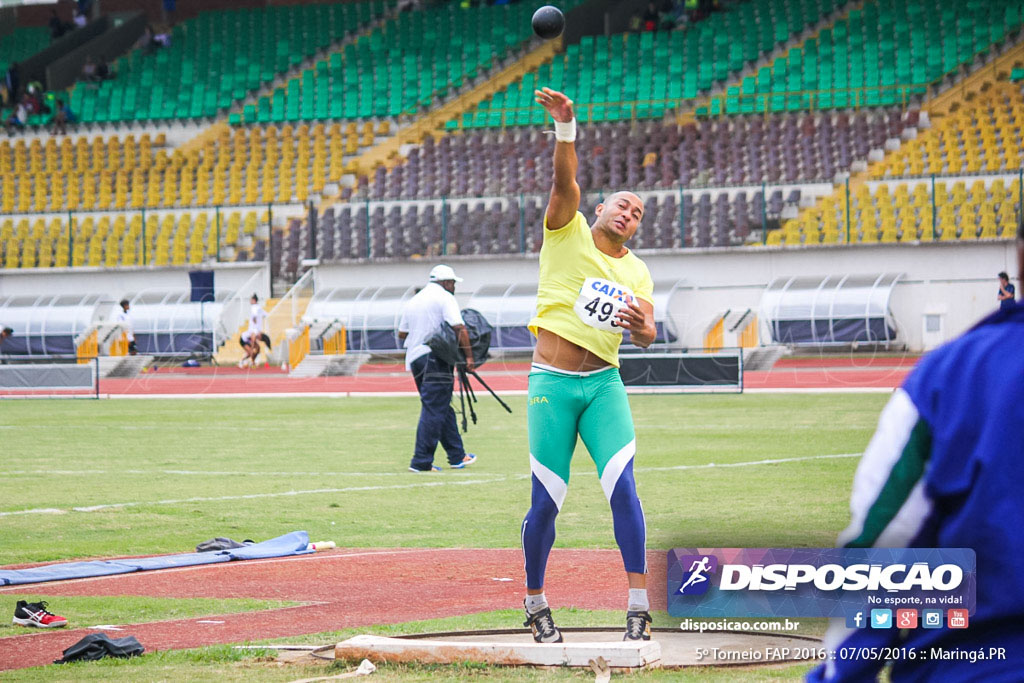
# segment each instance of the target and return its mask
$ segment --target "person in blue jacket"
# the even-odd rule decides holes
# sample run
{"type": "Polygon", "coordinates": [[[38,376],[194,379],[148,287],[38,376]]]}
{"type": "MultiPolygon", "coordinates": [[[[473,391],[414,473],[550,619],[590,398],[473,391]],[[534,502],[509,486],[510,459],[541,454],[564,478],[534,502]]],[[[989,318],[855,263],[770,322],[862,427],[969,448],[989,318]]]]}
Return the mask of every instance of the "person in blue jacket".
{"type": "MultiPolygon", "coordinates": [[[[957,339],[924,357],[889,401],[856,472],[851,500],[852,521],[839,538],[839,546],[854,548],[880,547],[973,548],[976,554],[976,607],[965,628],[873,628],[847,629],[845,620],[834,620],[825,638],[825,649],[905,647],[916,655],[890,662],[869,658],[832,658],[809,673],[808,681],[873,681],[882,667],[889,665],[891,681],[1022,681],[1024,670],[1024,396],[1024,305],[998,310],[957,339]]],[[[1024,272],[1024,221],[1018,230],[1017,251],[1020,272],[1024,272]]]]}

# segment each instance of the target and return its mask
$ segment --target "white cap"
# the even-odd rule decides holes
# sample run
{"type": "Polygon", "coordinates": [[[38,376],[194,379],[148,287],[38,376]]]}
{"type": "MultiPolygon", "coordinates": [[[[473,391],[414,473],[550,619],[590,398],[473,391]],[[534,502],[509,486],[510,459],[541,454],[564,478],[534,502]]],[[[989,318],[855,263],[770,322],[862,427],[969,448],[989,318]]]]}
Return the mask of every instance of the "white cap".
{"type": "Polygon", "coordinates": [[[429,277],[429,281],[433,282],[450,281],[461,282],[464,280],[457,276],[452,268],[446,265],[436,265],[430,272],[429,277]]]}

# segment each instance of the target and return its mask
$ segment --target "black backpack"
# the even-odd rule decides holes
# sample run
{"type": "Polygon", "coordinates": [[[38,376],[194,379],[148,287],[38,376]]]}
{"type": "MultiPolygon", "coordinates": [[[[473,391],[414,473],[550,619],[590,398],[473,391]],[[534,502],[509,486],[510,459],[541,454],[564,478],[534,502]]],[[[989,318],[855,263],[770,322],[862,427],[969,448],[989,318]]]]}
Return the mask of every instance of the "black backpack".
{"type": "MultiPolygon", "coordinates": [[[[475,371],[467,373],[464,354],[453,327],[444,321],[441,328],[427,343],[431,350],[439,359],[455,368],[462,416],[461,424],[464,432],[468,429],[466,410],[467,405],[474,424],[478,421],[472,404],[477,400],[467,375],[472,374],[483,387],[511,414],[511,409],[486,383],[475,371]]],[[[475,365],[478,369],[488,358],[493,327],[481,313],[474,309],[465,309],[461,311],[473,355],[475,365]]]]}
{"type": "Polygon", "coordinates": [[[103,633],[94,633],[83,638],[63,652],[63,658],[54,662],[59,664],[77,661],[89,661],[98,660],[108,656],[124,658],[140,655],[144,652],[144,648],[135,637],[131,636],[116,639],[112,639],[103,633]]]}
{"type": "MultiPolygon", "coordinates": [[[[487,360],[493,331],[493,327],[479,311],[467,308],[461,311],[476,366],[479,367],[487,360]]],[[[459,344],[456,332],[447,322],[443,322],[440,330],[428,340],[427,344],[438,358],[449,365],[456,366],[464,364],[465,360],[463,352],[459,344]]]]}

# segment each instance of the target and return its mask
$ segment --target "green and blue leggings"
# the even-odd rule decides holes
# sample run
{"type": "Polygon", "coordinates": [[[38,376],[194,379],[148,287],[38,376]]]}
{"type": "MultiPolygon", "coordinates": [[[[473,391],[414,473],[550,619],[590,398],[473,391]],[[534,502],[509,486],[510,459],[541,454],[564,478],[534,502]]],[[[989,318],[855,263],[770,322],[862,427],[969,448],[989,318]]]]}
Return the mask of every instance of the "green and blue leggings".
{"type": "Polygon", "coordinates": [[[635,435],[628,399],[617,368],[610,368],[589,373],[571,373],[535,364],[529,376],[528,405],[527,413],[532,481],[531,507],[523,521],[521,533],[528,589],[543,588],[546,563],[555,538],[555,519],[565,499],[570,473],[570,464],[577,441],[577,434],[582,439],[596,466],[602,487],[612,509],[614,534],[627,572],[646,573],[646,533],[644,515],[636,490],[633,469],[635,435]]]}

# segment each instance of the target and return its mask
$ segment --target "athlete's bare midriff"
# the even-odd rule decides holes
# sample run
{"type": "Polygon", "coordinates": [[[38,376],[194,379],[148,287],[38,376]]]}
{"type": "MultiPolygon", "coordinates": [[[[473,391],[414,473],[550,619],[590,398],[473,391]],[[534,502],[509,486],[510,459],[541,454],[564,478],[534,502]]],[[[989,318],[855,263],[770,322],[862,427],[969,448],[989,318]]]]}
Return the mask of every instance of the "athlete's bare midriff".
{"type": "Polygon", "coordinates": [[[611,367],[609,363],[586,349],[561,337],[553,332],[539,327],[537,334],[537,342],[533,354],[533,362],[572,372],[586,372],[611,367]]]}

